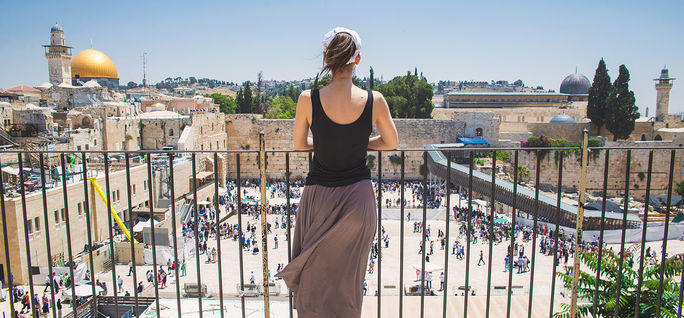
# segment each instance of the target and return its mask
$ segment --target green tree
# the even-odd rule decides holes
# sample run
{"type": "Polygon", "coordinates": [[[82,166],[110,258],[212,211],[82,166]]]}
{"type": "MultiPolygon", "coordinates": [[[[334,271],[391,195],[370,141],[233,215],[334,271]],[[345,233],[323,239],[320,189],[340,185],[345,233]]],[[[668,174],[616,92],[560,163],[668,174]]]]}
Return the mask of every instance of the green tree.
{"type": "Polygon", "coordinates": [[[133,81],[129,81],[127,84],[127,86],[129,89],[136,88],[138,85],[134,82],[133,81]]]}
{"type": "Polygon", "coordinates": [[[270,109],[266,114],[266,118],[273,119],[291,119],[295,117],[296,109],[296,103],[288,96],[283,96],[273,99],[271,102],[270,109]]]}
{"type": "Polygon", "coordinates": [[[627,139],[635,127],[635,122],[639,117],[638,108],[635,104],[635,99],[633,91],[629,90],[630,73],[624,64],[619,66],[619,74],[613,85],[614,89],[608,97],[607,104],[607,115],[605,124],[608,130],[614,135],[613,140],[623,139],[627,139]]]}
{"type": "MultiPolygon", "coordinates": [[[[596,275],[598,267],[598,250],[592,251],[581,251],[580,260],[591,272],[580,271],[578,286],[578,298],[590,301],[577,305],[577,317],[613,317],[617,311],[617,317],[634,317],[635,310],[639,310],[641,317],[656,317],[658,298],[658,292],[660,285],[660,264],[653,265],[644,259],[643,281],[641,286],[637,286],[639,273],[629,264],[634,264],[638,269],[638,258],[627,249],[622,265],[623,271],[619,273],[620,256],[615,252],[609,249],[604,249],[602,256],[600,274],[597,282],[596,275]],[[598,283],[597,312],[593,315],[593,302],[597,285],[598,283]],[[616,304],[616,294],[618,290],[618,277],[622,273],[619,300],[616,304]],[[639,287],[640,296],[638,304],[636,295],[639,287]]],[[[675,277],[682,274],[682,262],[684,258],[684,254],[679,254],[665,259],[660,313],[660,317],[676,317],[680,284],[676,282],[675,277]]],[[[562,318],[571,317],[570,304],[561,304],[562,311],[554,314],[554,317],[562,318]]],[[[569,289],[572,287],[573,276],[558,271],[557,275],[561,278],[565,287],[569,289]]]]}
{"type": "Polygon", "coordinates": [[[371,65],[370,70],[369,88],[369,89],[373,90],[375,86],[374,83],[374,71],[371,65]]]}
{"type": "Polygon", "coordinates": [[[610,95],[614,90],[610,77],[607,71],[605,63],[603,59],[601,59],[596,70],[592,85],[589,89],[588,94],[587,116],[597,128],[597,135],[599,135],[601,127],[605,124],[607,115],[607,102],[610,95]]]}
{"type": "Polygon", "coordinates": [[[684,197],[684,181],[682,181],[676,184],[675,192],[679,195],[684,197]]]}
{"type": "Polygon", "coordinates": [[[253,97],[249,81],[247,81],[244,86],[244,88],[240,89],[237,94],[236,99],[238,113],[253,113],[255,101],[254,97],[253,97]]]}
{"type": "Polygon", "coordinates": [[[236,113],[237,109],[237,104],[236,99],[228,95],[224,95],[219,93],[214,93],[208,96],[213,98],[214,102],[219,105],[220,111],[227,114],[231,114],[236,113]]]}
{"type": "Polygon", "coordinates": [[[425,78],[419,78],[416,70],[413,75],[409,72],[404,76],[397,76],[385,84],[377,86],[377,90],[385,96],[391,111],[393,117],[398,118],[431,118],[431,114],[434,107],[432,101],[433,91],[432,87],[425,78]]]}
{"type": "Polygon", "coordinates": [[[196,78],[191,76],[192,77],[189,77],[190,84],[195,84],[197,83],[197,79],[196,78]]]}
{"type": "MultiPolygon", "coordinates": [[[[332,80],[332,75],[328,74],[319,79],[317,74],[317,77],[315,81],[315,82],[310,85],[309,89],[319,89],[324,87],[329,84],[332,80]]],[[[352,83],[357,86],[361,86],[361,79],[353,75],[352,79],[352,83]]]]}
{"type": "Polygon", "coordinates": [[[522,179],[524,178],[528,178],[530,176],[530,172],[525,166],[519,165],[516,170],[518,175],[518,183],[522,183],[522,179]]]}
{"type": "Polygon", "coordinates": [[[295,103],[298,101],[298,98],[302,91],[299,87],[295,87],[292,85],[290,85],[286,92],[286,96],[290,97],[295,103]]]}
{"type": "Polygon", "coordinates": [[[309,89],[318,89],[322,88],[328,84],[332,81],[332,77],[329,73],[321,78],[320,79],[318,74],[315,80],[309,87],[309,89]]]}

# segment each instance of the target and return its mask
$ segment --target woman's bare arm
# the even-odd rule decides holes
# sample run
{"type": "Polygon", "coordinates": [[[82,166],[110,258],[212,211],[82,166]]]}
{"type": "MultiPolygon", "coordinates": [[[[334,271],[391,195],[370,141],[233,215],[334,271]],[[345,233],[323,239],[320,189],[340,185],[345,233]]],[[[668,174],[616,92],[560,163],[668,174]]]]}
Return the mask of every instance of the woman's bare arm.
{"type": "Polygon", "coordinates": [[[310,90],[306,90],[300,94],[297,104],[294,125],[294,130],[293,134],[294,140],[294,146],[295,150],[313,150],[313,138],[308,137],[311,118],[310,119],[312,108],[310,90]]]}
{"type": "Polygon", "coordinates": [[[373,111],[375,115],[375,124],[380,136],[369,137],[368,149],[377,150],[392,150],[398,148],[398,135],[387,103],[382,94],[374,91],[373,93],[374,99],[374,104],[373,111]]]}

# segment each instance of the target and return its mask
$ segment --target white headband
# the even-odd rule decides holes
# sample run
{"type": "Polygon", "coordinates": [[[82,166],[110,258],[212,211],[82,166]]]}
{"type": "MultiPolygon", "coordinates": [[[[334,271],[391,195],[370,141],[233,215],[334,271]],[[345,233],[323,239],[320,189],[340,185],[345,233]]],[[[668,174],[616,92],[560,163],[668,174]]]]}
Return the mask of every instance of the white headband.
{"type": "Polygon", "coordinates": [[[356,58],[359,54],[361,49],[361,40],[357,32],[353,30],[342,27],[337,27],[324,34],[323,46],[326,51],[328,46],[334,37],[339,33],[346,33],[351,35],[353,41],[356,47],[356,50],[350,59],[347,63],[348,64],[354,63],[356,58]]]}

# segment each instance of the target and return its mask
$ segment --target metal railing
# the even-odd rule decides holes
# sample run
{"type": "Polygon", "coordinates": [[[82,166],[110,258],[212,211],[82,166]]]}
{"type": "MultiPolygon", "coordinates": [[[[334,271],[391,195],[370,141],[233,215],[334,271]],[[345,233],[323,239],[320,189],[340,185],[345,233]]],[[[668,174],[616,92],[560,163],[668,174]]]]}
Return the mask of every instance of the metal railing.
{"type": "MultiPolygon", "coordinates": [[[[673,278],[681,277],[684,264],[681,250],[667,253],[670,222],[675,208],[672,204],[676,159],[684,149],[680,147],[617,148],[602,147],[590,149],[604,151],[603,189],[601,196],[601,214],[597,240],[590,242],[582,233],[581,225],[585,222],[583,215],[585,200],[584,191],[586,187],[587,149],[585,145],[583,148],[481,148],[403,149],[392,151],[374,151],[378,158],[376,168],[377,221],[376,246],[377,252],[377,317],[383,316],[383,300],[396,295],[383,295],[383,231],[383,206],[387,205],[383,198],[383,186],[388,184],[383,177],[383,153],[397,154],[401,160],[391,165],[399,165],[399,179],[391,181],[398,184],[398,190],[389,193],[390,196],[398,196],[398,216],[400,231],[399,264],[399,274],[398,316],[403,318],[406,305],[405,277],[406,239],[405,230],[408,206],[406,168],[407,154],[421,160],[420,167],[422,178],[413,180],[413,193],[418,195],[421,214],[419,227],[421,252],[420,261],[420,278],[415,281],[420,298],[420,317],[425,316],[426,298],[431,296],[434,292],[426,282],[426,262],[429,255],[427,246],[429,238],[428,208],[436,215],[444,213],[444,272],[441,316],[447,317],[448,312],[456,312],[451,302],[462,302],[462,316],[467,317],[474,314],[468,303],[476,297],[474,293],[471,263],[472,244],[481,236],[483,243],[486,239],[488,251],[487,262],[486,294],[484,312],[478,312],[478,316],[490,317],[496,290],[505,290],[506,298],[506,317],[512,317],[512,298],[514,288],[526,290],[528,294],[525,316],[530,317],[539,309],[539,301],[535,301],[535,284],[540,280],[550,279],[550,288],[548,308],[549,317],[556,313],[557,281],[562,282],[569,289],[569,284],[557,272],[562,252],[568,252],[574,256],[573,266],[566,267],[567,277],[572,276],[570,310],[571,315],[575,316],[578,302],[584,303],[585,314],[604,317],[612,308],[614,317],[624,316],[621,310],[626,306],[623,286],[625,286],[623,273],[626,265],[633,269],[637,264],[638,280],[636,284],[636,303],[634,317],[653,312],[655,317],[665,316],[660,308],[665,308],[670,315],[682,316],[682,282],[677,283],[673,278]],[[650,269],[657,268],[657,302],[653,310],[641,308],[639,304],[644,294],[645,260],[654,260],[646,254],[648,221],[650,211],[648,201],[651,196],[651,187],[655,152],[670,153],[669,162],[660,164],[668,164],[667,175],[667,200],[663,211],[665,219],[663,226],[662,249],[659,261],[650,269]],[[604,234],[611,229],[606,229],[606,203],[608,199],[610,153],[625,152],[625,186],[623,190],[623,208],[622,219],[617,222],[620,240],[618,244],[612,243],[616,249],[619,245],[619,253],[612,252],[604,240],[604,234]],[[636,246],[626,248],[626,230],[635,223],[628,222],[630,197],[630,189],[635,190],[630,180],[633,151],[648,151],[648,161],[646,179],[645,202],[641,219],[641,236],[636,246]],[[574,237],[561,231],[562,201],[566,200],[563,195],[564,159],[566,150],[577,150],[582,152],[581,159],[580,193],[575,224],[579,226],[574,237]],[[541,190],[540,190],[543,154],[559,150],[556,194],[555,214],[541,219],[539,214],[541,190]],[[497,172],[496,150],[506,151],[512,154],[511,165],[513,171],[510,185],[513,196],[508,207],[510,211],[510,221],[498,226],[496,206],[500,199],[502,177],[497,172]],[[464,284],[453,292],[449,292],[451,280],[459,280],[458,276],[450,279],[449,270],[456,261],[449,258],[449,246],[456,242],[450,237],[454,229],[449,227],[451,223],[459,227],[459,237],[465,237],[464,251],[465,269],[463,277],[464,284]],[[521,152],[533,154],[534,170],[534,184],[533,188],[534,198],[528,207],[521,207],[523,196],[521,178],[526,178],[519,173],[521,152]],[[513,268],[524,265],[515,260],[517,241],[519,234],[523,235],[520,245],[532,243],[529,260],[529,286],[513,286],[513,268]],[[479,169],[491,170],[488,193],[479,193],[473,190],[474,178],[477,178],[474,153],[479,151],[491,151],[491,167],[479,167],[479,169]],[[505,252],[508,272],[505,279],[505,287],[502,283],[501,275],[493,271],[494,246],[508,241],[505,252]],[[586,274],[594,277],[596,284],[589,286],[579,286],[579,280],[584,279],[575,268],[587,269],[587,266],[581,267],[580,258],[595,255],[596,263],[592,273],[586,274]],[[551,254],[553,258],[552,264],[551,277],[535,278],[535,272],[539,272],[537,255],[551,254]],[[469,161],[468,165],[459,167],[451,160],[452,152],[465,152],[469,161]],[[609,284],[606,272],[616,263],[618,267],[615,285],[609,284]],[[474,204],[478,196],[488,199],[487,209],[482,210],[475,208],[474,204]],[[432,158],[440,155],[447,157],[442,170],[436,168],[441,162],[432,158]],[[595,288],[593,296],[588,296],[586,289],[580,294],[578,288],[595,288]],[[459,203],[458,210],[451,200],[452,194],[458,194],[459,203]],[[467,178],[457,179],[455,174],[468,170],[467,178]],[[467,207],[460,207],[462,195],[466,196],[467,207]],[[614,297],[612,302],[601,295],[608,293],[614,297]],[[524,221],[523,209],[527,209],[527,217],[524,221]],[[457,294],[459,290],[463,291],[463,298],[457,294]],[[447,203],[442,207],[442,199],[447,203]],[[576,240],[578,236],[582,237],[581,241],[576,240]],[[541,241],[543,246],[537,247],[541,241]],[[586,304],[591,304],[587,310],[586,304]],[[611,262],[610,266],[604,263],[611,262]]],[[[269,271],[268,242],[269,237],[267,219],[268,206],[267,186],[274,184],[269,180],[267,152],[272,161],[278,156],[284,156],[284,175],[280,169],[270,173],[271,179],[284,179],[285,189],[285,201],[284,212],[287,219],[286,235],[287,239],[287,262],[292,260],[291,237],[293,214],[291,171],[291,155],[296,155],[299,160],[306,160],[306,155],[299,152],[284,150],[267,150],[264,143],[263,132],[260,137],[258,150],[196,151],[185,152],[179,151],[41,151],[6,150],[2,153],[6,159],[8,154],[16,155],[16,162],[20,171],[18,184],[0,183],[4,249],[4,281],[8,282],[9,292],[9,304],[11,312],[18,310],[13,289],[15,281],[8,278],[16,272],[27,281],[30,295],[35,295],[37,289],[33,274],[36,266],[47,266],[48,277],[52,277],[56,270],[51,261],[41,263],[31,252],[34,248],[43,251],[41,244],[45,246],[46,260],[52,260],[52,241],[49,232],[57,230],[49,212],[53,205],[63,206],[65,227],[58,230],[65,231],[66,237],[68,261],[68,273],[73,282],[62,293],[70,293],[76,296],[75,272],[77,255],[73,253],[74,244],[86,243],[88,248],[82,253],[85,257],[81,259],[90,273],[87,278],[90,282],[92,293],[89,299],[98,299],[97,275],[105,280],[106,274],[97,273],[94,261],[95,255],[93,234],[99,229],[93,229],[94,219],[103,217],[94,207],[102,202],[89,202],[89,198],[94,198],[87,178],[89,163],[102,162],[106,195],[107,237],[98,236],[101,242],[106,241],[113,264],[111,271],[111,283],[114,298],[107,298],[106,304],[114,304],[114,315],[120,317],[125,313],[119,312],[119,302],[127,304],[128,312],[138,316],[148,308],[140,308],[139,303],[143,296],[138,291],[137,287],[139,266],[151,271],[154,299],[157,303],[153,305],[156,315],[160,315],[160,298],[175,298],[178,317],[181,317],[181,300],[188,297],[181,292],[179,272],[185,272],[185,243],[183,244],[182,257],[179,257],[176,208],[175,201],[184,195],[192,195],[192,224],[187,230],[194,244],[195,269],[196,273],[195,285],[201,296],[204,282],[217,280],[220,316],[224,318],[224,282],[226,277],[222,260],[236,255],[222,249],[221,244],[222,237],[236,233],[238,262],[237,269],[240,293],[239,297],[241,317],[246,317],[245,288],[245,263],[243,254],[245,234],[243,218],[247,209],[261,220],[261,242],[263,299],[264,303],[263,308],[265,316],[269,318],[271,301],[269,291],[270,275],[269,271]],[[158,278],[162,264],[158,263],[157,254],[158,245],[156,241],[154,221],[150,220],[150,233],[151,265],[139,265],[140,261],[136,259],[136,248],[134,238],[129,239],[132,269],[133,296],[121,296],[117,287],[117,257],[123,245],[115,248],[115,243],[125,241],[125,237],[112,222],[112,196],[114,187],[111,183],[110,156],[124,155],[125,173],[125,182],[126,196],[126,207],[118,207],[125,224],[132,225],[135,190],[133,178],[141,178],[142,169],[146,172],[146,200],[150,218],[162,217],[155,209],[155,203],[162,191],[155,188],[155,176],[159,170],[165,170],[168,174],[168,185],[170,192],[170,206],[172,245],[175,286],[175,295],[171,296],[166,292],[164,297],[161,296],[158,278]],[[212,207],[216,212],[210,220],[207,214],[200,215],[198,207],[198,156],[200,160],[210,159],[212,166],[203,166],[214,170],[212,207]],[[246,163],[258,166],[260,202],[258,212],[243,204],[244,182],[241,165],[246,163]],[[229,214],[230,196],[222,197],[219,190],[219,156],[224,157],[226,173],[235,177],[230,179],[234,184],[226,183],[227,195],[234,194],[232,201],[238,216],[234,226],[221,218],[222,204],[218,201],[225,199],[225,213],[229,214]],[[191,167],[188,193],[175,193],[177,179],[174,179],[174,160],[177,155],[189,154],[191,167]],[[214,264],[210,263],[200,264],[200,246],[208,240],[209,233],[215,233],[217,277],[207,277],[201,272],[214,264]],[[36,154],[40,157],[39,167],[30,167],[40,172],[40,186],[32,192],[28,191],[25,186],[29,173],[25,172],[26,156],[36,154]],[[73,221],[74,211],[69,209],[70,202],[78,200],[85,202],[82,206],[86,225],[86,237],[72,238],[73,225],[83,227],[79,221],[73,221]],[[43,229],[39,230],[39,223],[35,217],[30,217],[27,208],[27,198],[39,195],[41,199],[43,214],[39,216],[44,219],[43,229]],[[54,168],[58,169],[58,174],[62,187],[49,190],[61,189],[62,203],[55,202],[47,192],[46,181],[54,173],[54,168]],[[76,180],[83,183],[83,197],[69,197],[70,187],[76,180]],[[65,159],[66,154],[77,154],[78,175],[70,173],[69,164],[65,159]],[[9,215],[5,205],[12,200],[19,200],[21,212],[16,215],[9,215]],[[49,154],[59,154],[59,167],[48,167],[42,158],[49,154]],[[163,168],[153,167],[152,154],[163,154],[168,161],[163,168]],[[144,165],[131,166],[131,156],[144,156],[144,165]],[[10,236],[22,235],[24,240],[18,240],[12,251],[8,240],[10,236]],[[9,188],[13,189],[17,197],[9,196],[9,188]],[[22,263],[18,250],[26,256],[22,263]],[[44,242],[39,241],[40,235],[44,235],[44,242]],[[251,160],[255,154],[259,160],[251,160]],[[130,171],[137,169],[133,177],[130,171]],[[16,220],[12,225],[7,223],[16,220]],[[228,233],[226,227],[233,232],[228,233]],[[46,169],[50,174],[46,176],[46,169]]],[[[59,291],[50,283],[50,296],[49,300],[52,316],[57,317],[55,306],[59,291]]],[[[71,308],[74,317],[80,317],[78,310],[86,310],[89,306],[79,307],[79,301],[71,301],[71,308]]],[[[294,316],[292,293],[288,291],[288,310],[290,318],[294,316]]],[[[203,297],[197,297],[198,316],[203,317],[203,297]]],[[[38,309],[32,304],[32,312],[35,316],[38,309]]],[[[251,165],[248,169],[253,175],[255,169],[251,165]]],[[[484,261],[482,249],[479,261],[484,261]]],[[[313,159],[309,151],[308,158],[309,162],[313,159]]],[[[144,298],[147,305],[150,298],[144,298]]],[[[55,222],[59,218],[55,212],[55,222]]],[[[184,231],[183,242],[187,238],[184,231]]],[[[477,280],[485,280],[482,276],[477,280]]],[[[79,205],[79,218],[81,213],[79,205]]],[[[393,210],[386,213],[397,212],[393,210]]],[[[649,290],[649,295],[654,292],[649,290]]]]}

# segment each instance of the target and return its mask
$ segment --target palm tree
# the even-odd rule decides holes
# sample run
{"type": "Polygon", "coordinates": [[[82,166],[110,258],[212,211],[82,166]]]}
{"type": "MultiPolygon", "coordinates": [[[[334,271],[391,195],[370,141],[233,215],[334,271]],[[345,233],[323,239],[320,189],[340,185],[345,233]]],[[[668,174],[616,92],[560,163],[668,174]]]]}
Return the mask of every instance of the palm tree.
{"type": "MultiPolygon", "coordinates": [[[[595,295],[597,304],[595,317],[613,317],[616,311],[616,295],[618,288],[619,267],[620,259],[619,254],[604,248],[602,255],[600,275],[597,280],[596,274],[598,266],[598,250],[588,251],[581,251],[580,260],[591,272],[580,271],[578,289],[578,297],[586,302],[577,306],[577,317],[592,317],[593,309],[593,302],[595,295]],[[595,294],[598,283],[598,295],[595,294]]],[[[617,306],[617,317],[633,317],[638,307],[640,317],[656,317],[660,279],[661,263],[645,264],[641,286],[638,286],[639,270],[638,256],[627,250],[623,261],[619,300],[617,306]],[[637,291],[640,295],[637,302],[637,291]]],[[[660,317],[676,317],[678,308],[680,284],[675,281],[674,277],[681,274],[684,254],[680,254],[665,259],[660,313],[660,317]]],[[[557,273],[567,289],[571,289],[573,279],[572,274],[560,273],[557,273]]],[[[569,304],[561,304],[563,310],[555,314],[554,317],[562,318],[571,317],[569,304]]]]}

